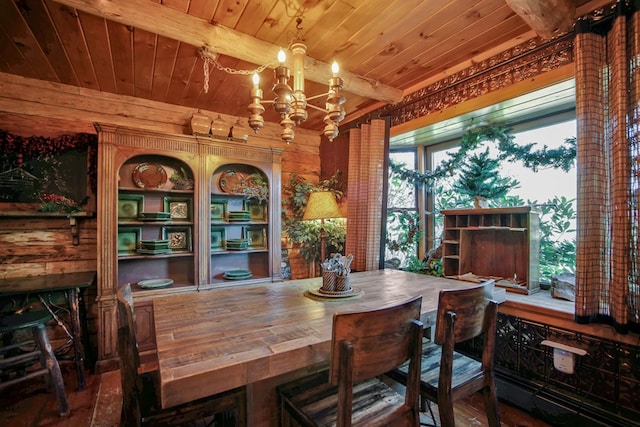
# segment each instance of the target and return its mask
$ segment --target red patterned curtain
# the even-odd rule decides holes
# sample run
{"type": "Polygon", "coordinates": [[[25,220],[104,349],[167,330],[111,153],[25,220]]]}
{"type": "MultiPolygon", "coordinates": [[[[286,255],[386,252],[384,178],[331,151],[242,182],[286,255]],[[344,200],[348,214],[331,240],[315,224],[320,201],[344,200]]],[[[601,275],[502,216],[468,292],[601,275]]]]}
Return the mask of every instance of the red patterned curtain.
{"type": "Polygon", "coordinates": [[[612,324],[620,333],[640,330],[639,248],[640,190],[640,78],[640,15],[637,11],[640,0],[619,1],[608,16],[578,21],[575,45],[576,59],[576,84],[578,190],[578,212],[576,276],[576,321],[583,323],[595,322],[612,324]]]}

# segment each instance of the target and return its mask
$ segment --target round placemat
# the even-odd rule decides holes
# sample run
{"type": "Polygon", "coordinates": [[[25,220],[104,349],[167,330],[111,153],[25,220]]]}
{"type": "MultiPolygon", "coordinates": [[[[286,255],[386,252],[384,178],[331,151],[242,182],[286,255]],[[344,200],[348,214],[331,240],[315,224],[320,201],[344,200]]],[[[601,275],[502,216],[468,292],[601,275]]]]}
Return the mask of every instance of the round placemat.
{"type": "Polygon", "coordinates": [[[307,291],[314,296],[324,298],[331,299],[335,299],[354,298],[362,296],[364,294],[363,290],[357,287],[352,287],[350,292],[321,292],[319,287],[313,287],[307,291]]]}

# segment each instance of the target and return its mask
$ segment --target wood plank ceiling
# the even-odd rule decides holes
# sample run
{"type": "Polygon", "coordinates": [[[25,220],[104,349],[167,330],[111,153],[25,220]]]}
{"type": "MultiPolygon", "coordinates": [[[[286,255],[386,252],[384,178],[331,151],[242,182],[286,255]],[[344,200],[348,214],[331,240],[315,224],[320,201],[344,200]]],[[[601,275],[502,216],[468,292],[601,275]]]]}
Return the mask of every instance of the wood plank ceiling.
{"type": "MultiPolygon", "coordinates": [[[[204,60],[196,52],[203,45],[218,53],[218,65],[234,70],[252,70],[274,60],[278,47],[287,47],[298,34],[308,45],[306,72],[314,81],[306,80],[307,97],[325,92],[330,73],[328,66],[334,59],[339,62],[345,82],[346,111],[353,116],[358,111],[391,102],[452,72],[536,36],[528,24],[503,0],[79,0],[1,0],[0,8],[0,72],[182,106],[246,117],[251,85],[250,76],[227,73],[210,64],[208,93],[204,89],[204,60]],[[296,29],[296,17],[301,17],[300,31],[296,29]]],[[[576,15],[584,14],[609,2],[600,0],[576,0],[576,15]]],[[[301,127],[322,130],[323,113],[310,109],[310,117],[301,127]]],[[[262,86],[266,99],[270,99],[271,70],[262,72],[262,86]]],[[[266,121],[279,122],[277,114],[267,104],[266,121]]],[[[324,107],[324,98],[319,98],[313,104],[324,107]]],[[[509,0],[509,3],[531,3],[526,0],[509,0]]]]}

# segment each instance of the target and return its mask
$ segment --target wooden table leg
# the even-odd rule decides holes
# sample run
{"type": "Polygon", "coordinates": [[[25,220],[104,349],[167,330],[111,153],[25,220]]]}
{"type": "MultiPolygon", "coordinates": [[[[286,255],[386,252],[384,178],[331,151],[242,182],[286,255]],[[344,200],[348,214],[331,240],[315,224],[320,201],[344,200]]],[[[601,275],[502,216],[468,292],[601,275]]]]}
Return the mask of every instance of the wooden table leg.
{"type": "Polygon", "coordinates": [[[76,367],[76,371],[78,383],[78,390],[84,390],[86,383],[84,372],[84,358],[82,350],[82,340],[80,322],[78,288],[74,288],[66,291],[68,304],[70,309],[71,325],[73,339],[74,353],[74,360],[76,367]]]}

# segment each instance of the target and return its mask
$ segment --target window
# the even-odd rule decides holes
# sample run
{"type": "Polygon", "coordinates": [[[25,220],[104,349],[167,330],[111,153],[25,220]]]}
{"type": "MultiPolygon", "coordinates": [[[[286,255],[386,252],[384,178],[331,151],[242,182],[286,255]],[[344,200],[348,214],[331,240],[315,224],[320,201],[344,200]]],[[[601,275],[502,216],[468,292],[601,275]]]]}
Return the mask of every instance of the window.
{"type": "MultiPolygon", "coordinates": [[[[575,260],[576,172],[575,165],[567,172],[549,167],[540,169],[536,172],[526,167],[521,163],[502,162],[499,174],[517,179],[520,184],[515,188],[511,189],[506,196],[492,203],[491,207],[518,206],[526,205],[536,207],[540,213],[541,226],[540,247],[540,274],[541,282],[549,283],[552,275],[566,271],[575,273],[575,260]]],[[[574,137],[576,133],[576,123],[574,119],[533,128],[529,130],[513,133],[515,144],[522,145],[536,142],[539,147],[545,145],[550,149],[558,148],[564,143],[565,139],[574,137]]],[[[471,200],[456,194],[451,188],[454,181],[459,177],[455,172],[451,177],[438,185],[433,196],[436,213],[433,217],[434,241],[439,244],[442,233],[442,216],[437,213],[442,209],[471,207],[471,200]]],[[[448,149],[435,146],[429,150],[431,164],[437,165],[448,158],[448,153],[453,152],[457,147],[448,149]]],[[[497,151],[495,144],[488,143],[491,153],[495,155],[497,151]]]]}
{"type": "MultiPolygon", "coordinates": [[[[392,268],[406,267],[410,257],[417,256],[419,233],[419,224],[418,209],[416,199],[416,188],[408,182],[400,178],[397,174],[390,171],[387,201],[388,210],[386,227],[387,233],[385,244],[385,264],[392,268]]],[[[404,165],[408,169],[416,170],[416,150],[391,152],[389,161],[404,165]]]]}
{"type": "MultiPolygon", "coordinates": [[[[424,153],[424,167],[420,172],[432,170],[457,149],[463,130],[480,121],[509,124],[516,145],[535,143],[534,150],[557,148],[565,143],[565,139],[577,137],[574,104],[574,84],[572,80],[511,100],[507,102],[391,138],[390,161],[397,159],[408,165],[416,165],[405,158],[409,146],[424,148],[411,153],[424,153]]],[[[551,275],[567,270],[575,272],[576,166],[567,172],[549,167],[540,168],[537,172],[527,168],[520,162],[501,162],[498,174],[519,180],[519,186],[510,190],[506,196],[494,202],[493,206],[517,206],[528,205],[537,207],[541,217],[540,277],[542,282],[550,280],[551,275]]],[[[420,240],[424,247],[414,252],[406,252],[400,267],[405,267],[411,262],[410,257],[420,253],[426,253],[440,244],[442,236],[442,217],[438,213],[440,209],[469,208],[474,205],[469,198],[450,190],[458,175],[454,170],[450,178],[439,181],[422,203],[421,193],[415,188],[411,191],[398,185],[392,187],[393,174],[390,173],[388,243],[392,230],[399,230],[397,215],[392,218],[391,213],[401,209],[410,212],[415,209],[416,218],[425,218],[426,222],[419,227],[426,232],[420,240]],[[400,194],[413,194],[414,198],[407,198],[402,202],[390,192],[401,189],[400,194]]],[[[487,141],[483,144],[482,152],[487,145],[494,156],[497,152],[497,144],[487,141]]],[[[385,257],[398,255],[390,252],[388,245],[385,257]]]]}

